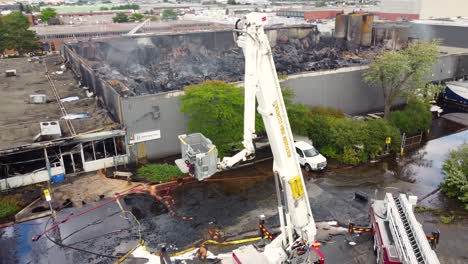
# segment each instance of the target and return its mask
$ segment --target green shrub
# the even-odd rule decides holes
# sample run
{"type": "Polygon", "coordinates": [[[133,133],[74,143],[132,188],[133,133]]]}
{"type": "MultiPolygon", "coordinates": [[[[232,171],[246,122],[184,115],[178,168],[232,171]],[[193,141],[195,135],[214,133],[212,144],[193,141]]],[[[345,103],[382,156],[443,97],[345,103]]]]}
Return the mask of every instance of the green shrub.
{"type": "Polygon", "coordinates": [[[149,164],[143,166],[136,170],[138,175],[147,179],[154,182],[164,182],[183,175],[183,174],[176,165],[166,164],[149,164]]]}
{"type": "Polygon", "coordinates": [[[454,221],[455,217],[456,216],[451,215],[453,216],[440,216],[440,222],[444,224],[450,224],[454,221]]]}
{"type": "Polygon", "coordinates": [[[388,121],[381,119],[376,119],[372,120],[366,121],[368,133],[368,138],[365,146],[368,153],[370,159],[375,159],[381,153],[386,150],[386,146],[385,142],[387,137],[391,137],[391,143],[389,146],[389,150],[394,152],[398,152],[401,142],[401,137],[399,131],[396,127],[391,125],[388,121]]]}
{"type": "Polygon", "coordinates": [[[410,101],[404,110],[396,111],[392,112],[389,119],[391,123],[399,129],[401,133],[405,133],[408,135],[415,135],[421,132],[421,131],[425,131],[431,127],[432,119],[432,115],[430,110],[430,106],[426,103],[418,101],[410,101]]]}
{"type": "Polygon", "coordinates": [[[15,197],[7,196],[5,197],[0,197],[0,218],[8,217],[13,215],[17,213],[21,208],[20,204],[15,197]]]}
{"type": "Polygon", "coordinates": [[[449,197],[459,200],[464,206],[467,211],[468,209],[468,143],[465,143],[456,150],[449,153],[449,157],[445,162],[442,169],[445,174],[445,180],[441,187],[442,191],[449,197]]]}
{"type": "Polygon", "coordinates": [[[317,114],[311,114],[308,132],[309,137],[322,154],[330,158],[333,158],[345,164],[357,165],[370,159],[374,159],[386,149],[385,141],[386,137],[391,137],[392,141],[390,147],[390,151],[397,151],[401,140],[398,129],[384,120],[377,120],[361,121],[344,118],[339,118],[328,115],[317,114]]]}
{"type": "Polygon", "coordinates": [[[336,109],[324,107],[314,107],[310,109],[310,113],[313,115],[320,115],[338,118],[343,118],[345,117],[345,113],[344,115],[343,111],[336,109]]]}

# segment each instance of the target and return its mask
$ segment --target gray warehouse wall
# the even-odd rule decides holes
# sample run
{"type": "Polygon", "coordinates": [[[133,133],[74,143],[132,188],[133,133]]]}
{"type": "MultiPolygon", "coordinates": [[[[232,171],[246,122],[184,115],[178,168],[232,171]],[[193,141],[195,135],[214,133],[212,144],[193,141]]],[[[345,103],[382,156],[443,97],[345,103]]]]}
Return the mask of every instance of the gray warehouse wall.
{"type": "Polygon", "coordinates": [[[179,111],[180,105],[179,99],[183,92],[178,91],[160,94],[125,98],[121,99],[123,120],[127,133],[127,144],[132,138],[137,133],[160,130],[161,138],[147,141],[135,144],[129,144],[129,152],[133,160],[137,159],[139,155],[145,153],[148,159],[153,159],[160,158],[179,153],[180,151],[180,144],[178,139],[178,135],[187,133],[186,122],[186,117],[179,111]]]}
{"type": "Polygon", "coordinates": [[[381,110],[383,107],[383,97],[381,89],[370,87],[362,81],[362,75],[367,66],[358,67],[344,68],[332,71],[317,72],[293,75],[283,82],[284,85],[290,87],[294,90],[296,97],[296,101],[311,107],[319,106],[328,107],[339,109],[349,114],[354,114],[376,110],[381,110]]]}
{"type": "Polygon", "coordinates": [[[410,34],[411,37],[415,37],[421,39],[427,40],[442,39],[442,45],[446,46],[457,47],[468,48],[468,43],[467,39],[468,33],[468,27],[459,26],[441,25],[435,25],[423,24],[411,23],[410,34]]]}

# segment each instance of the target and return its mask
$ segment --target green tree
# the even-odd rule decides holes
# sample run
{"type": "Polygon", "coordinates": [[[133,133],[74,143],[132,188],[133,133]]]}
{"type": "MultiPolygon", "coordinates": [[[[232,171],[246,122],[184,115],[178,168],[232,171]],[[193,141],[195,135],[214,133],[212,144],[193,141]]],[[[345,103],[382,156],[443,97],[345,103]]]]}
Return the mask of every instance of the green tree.
{"type": "Polygon", "coordinates": [[[228,0],[227,3],[229,5],[236,5],[237,4],[235,0],[228,0]]]}
{"type": "Polygon", "coordinates": [[[42,8],[40,17],[43,22],[47,23],[49,20],[49,19],[53,18],[57,16],[57,13],[55,9],[49,7],[44,9],[43,10],[42,8]]]}
{"type": "Polygon", "coordinates": [[[0,52],[2,52],[6,49],[16,50],[22,56],[24,53],[33,51],[39,47],[39,43],[34,31],[28,30],[29,26],[29,22],[26,16],[25,16],[19,12],[13,12],[3,17],[0,17],[0,52]]]}
{"type": "Polygon", "coordinates": [[[185,94],[181,99],[181,111],[189,117],[188,126],[190,133],[198,132],[202,133],[216,145],[221,156],[229,155],[232,149],[241,146],[243,126],[243,109],[244,101],[242,93],[242,89],[240,89],[233,84],[228,84],[221,81],[208,81],[201,84],[190,86],[185,89],[185,94]]]}
{"type": "Polygon", "coordinates": [[[138,13],[133,13],[129,18],[130,21],[140,21],[145,17],[142,14],[138,13]]]}
{"type": "Polygon", "coordinates": [[[162,20],[177,20],[178,15],[177,12],[171,9],[167,9],[163,10],[161,17],[162,20]]]}
{"type": "Polygon", "coordinates": [[[108,7],[102,6],[104,7],[100,7],[100,11],[107,11],[110,9],[108,7]]]}
{"type": "Polygon", "coordinates": [[[376,57],[364,75],[364,81],[370,84],[377,85],[382,89],[384,98],[384,118],[389,119],[391,107],[397,97],[410,94],[419,89],[424,89],[427,83],[427,77],[431,70],[432,65],[438,60],[438,42],[428,42],[424,41],[416,44],[410,44],[408,48],[398,51],[387,51],[376,57]]]}
{"type": "Polygon", "coordinates": [[[448,158],[443,165],[442,169],[445,174],[445,182],[441,186],[442,191],[449,197],[456,199],[463,203],[465,209],[468,210],[468,143],[465,143],[456,150],[450,152],[448,158]]]}
{"type": "Polygon", "coordinates": [[[112,19],[114,23],[122,23],[127,22],[129,21],[129,17],[124,13],[117,13],[112,19]]]}

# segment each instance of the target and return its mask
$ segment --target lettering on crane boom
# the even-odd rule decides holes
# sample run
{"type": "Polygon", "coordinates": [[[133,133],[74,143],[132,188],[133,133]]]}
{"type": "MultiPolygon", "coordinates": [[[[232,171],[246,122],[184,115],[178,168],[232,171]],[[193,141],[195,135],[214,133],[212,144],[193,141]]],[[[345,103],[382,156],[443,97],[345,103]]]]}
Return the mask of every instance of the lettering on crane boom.
{"type": "Polygon", "coordinates": [[[288,181],[291,187],[292,192],[294,199],[298,199],[304,195],[304,191],[302,183],[301,178],[300,176],[296,176],[288,181]]]}
{"type": "Polygon", "coordinates": [[[286,133],[286,129],[282,118],[279,105],[277,99],[273,104],[278,121],[281,133],[287,156],[287,157],[291,157],[291,152],[286,133]]]}

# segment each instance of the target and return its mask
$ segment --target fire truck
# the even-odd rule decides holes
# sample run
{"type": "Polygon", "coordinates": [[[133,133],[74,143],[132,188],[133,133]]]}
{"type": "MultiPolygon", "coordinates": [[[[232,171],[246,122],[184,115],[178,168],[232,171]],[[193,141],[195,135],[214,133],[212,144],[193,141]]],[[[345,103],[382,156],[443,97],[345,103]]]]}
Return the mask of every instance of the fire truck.
{"type": "Polygon", "coordinates": [[[412,209],[416,204],[417,200],[417,196],[407,196],[404,194],[400,194],[395,197],[390,193],[386,193],[384,200],[375,200],[370,208],[369,215],[371,227],[358,227],[351,223],[349,226],[349,232],[372,232],[374,243],[374,251],[377,257],[376,264],[438,264],[440,263],[436,254],[433,249],[439,243],[440,231],[432,232],[431,236],[426,236],[421,224],[417,220],[412,209]]]}

